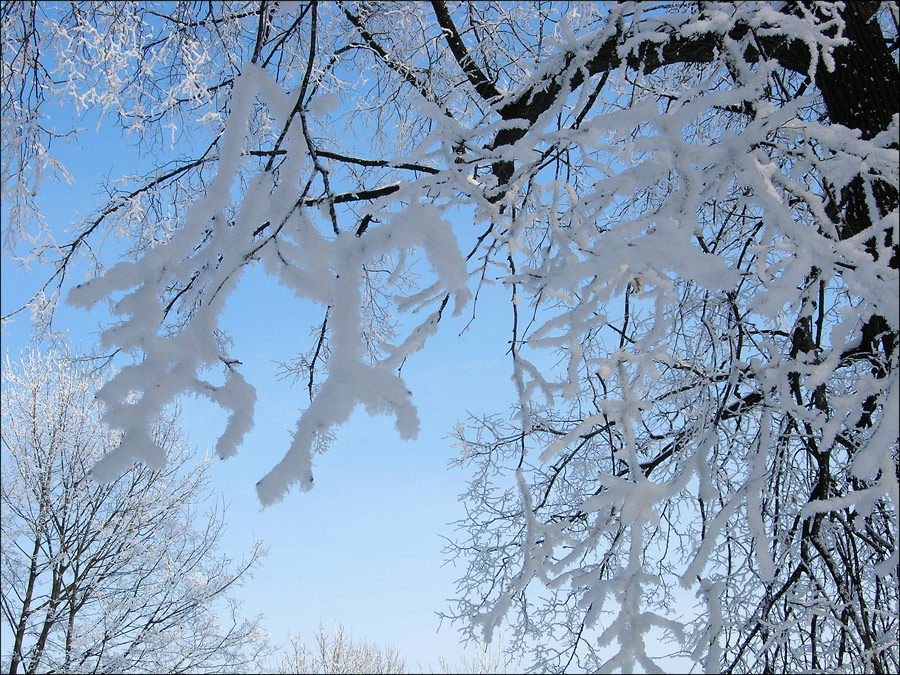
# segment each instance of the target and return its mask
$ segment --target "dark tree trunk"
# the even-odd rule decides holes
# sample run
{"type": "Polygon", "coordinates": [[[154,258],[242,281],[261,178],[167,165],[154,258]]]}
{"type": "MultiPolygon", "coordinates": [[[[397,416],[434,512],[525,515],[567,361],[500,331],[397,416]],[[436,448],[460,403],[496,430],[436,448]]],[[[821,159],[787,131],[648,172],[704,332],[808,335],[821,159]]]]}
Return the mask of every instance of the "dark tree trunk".
{"type": "MultiPolygon", "coordinates": [[[[831,123],[859,130],[862,139],[869,140],[888,129],[893,116],[900,111],[900,83],[898,79],[898,70],[878,24],[871,12],[870,2],[848,2],[842,13],[845,23],[844,35],[850,42],[834,51],[835,67],[830,72],[821,63],[816,72],[816,84],[822,94],[831,123]]],[[[873,224],[866,198],[865,177],[859,177],[841,190],[838,208],[841,218],[839,231],[842,238],[852,237],[866,230],[873,224]]],[[[898,188],[885,181],[870,177],[872,192],[881,217],[898,207],[898,188]]],[[[897,268],[896,251],[891,260],[891,266],[897,268]]],[[[896,235],[887,244],[896,246],[896,235]]],[[[870,249],[875,255],[875,242],[871,242],[870,249]]]]}

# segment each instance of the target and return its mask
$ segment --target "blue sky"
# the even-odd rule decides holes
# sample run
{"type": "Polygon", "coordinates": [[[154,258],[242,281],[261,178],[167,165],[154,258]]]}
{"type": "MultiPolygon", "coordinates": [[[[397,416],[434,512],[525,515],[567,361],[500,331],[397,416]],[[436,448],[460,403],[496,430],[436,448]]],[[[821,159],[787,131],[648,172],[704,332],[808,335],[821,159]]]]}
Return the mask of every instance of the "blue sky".
{"type": "MultiPolygon", "coordinates": [[[[333,449],[315,460],[315,489],[305,493],[294,490],[280,503],[262,510],[253,486],[286,451],[299,409],[308,401],[305,384],[277,380],[279,361],[287,361],[310,343],[305,326],[320,320],[261,270],[249,272],[229,301],[220,325],[235,339],[232,354],[243,362],[242,373],[257,389],[255,424],[236,457],[215,464],[212,487],[221,491],[228,505],[225,552],[239,559],[257,536],[270,550],[255,578],[240,593],[246,614],[266,614],[265,626],[277,643],[299,631],[310,643],[320,621],[327,629],[340,622],[354,636],[398,647],[411,668],[437,668],[439,656],[453,664],[475,649],[459,647],[456,627],[445,622],[442,628],[435,612],[447,608],[460,570],[444,564],[442,536],[454,536],[451,523],[465,514],[457,495],[465,489],[465,472],[447,467],[456,452],[447,436],[467,412],[505,411],[513,395],[507,351],[508,321],[477,322],[459,338],[470,314],[454,318],[445,313],[443,329],[403,367],[418,410],[422,426],[416,441],[402,441],[389,418],[372,417],[359,409],[339,431],[333,449]]],[[[135,156],[112,128],[103,127],[98,135],[87,121],[79,144],[53,148],[76,179],[75,184],[45,184],[39,200],[53,232],[59,232],[100,203],[96,191],[101,177],[126,172],[135,156]]],[[[225,423],[225,413],[211,404],[187,399],[184,404],[184,428],[198,454],[211,450],[225,423]]],[[[32,263],[31,270],[22,270],[4,251],[2,270],[2,314],[8,313],[31,295],[52,271],[32,263]]],[[[106,313],[101,309],[89,313],[62,306],[54,326],[67,331],[74,349],[90,350],[106,313]]],[[[15,357],[31,343],[28,313],[19,313],[2,333],[2,351],[15,357]]],[[[493,289],[479,299],[478,316],[504,311],[507,289],[493,289]]]]}

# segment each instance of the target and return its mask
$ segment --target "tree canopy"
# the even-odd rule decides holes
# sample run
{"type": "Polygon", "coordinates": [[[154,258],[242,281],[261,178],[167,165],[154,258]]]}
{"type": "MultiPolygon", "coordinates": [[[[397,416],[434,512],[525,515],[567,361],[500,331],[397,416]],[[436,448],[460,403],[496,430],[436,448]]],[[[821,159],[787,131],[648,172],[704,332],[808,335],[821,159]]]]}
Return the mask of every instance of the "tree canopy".
{"type": "Polygon", "coordinates": [[[33,303],[48,310],[62,293],[77,307],[108,301],[114,319],[101,338],[104,349],[135,357],[101,391],[108,423],[124,432],[124,442],[93,469],[103,479],[139,460],[160,469],[166,457],[150,435],[150,423],[182,392],[204,396],[231,412],[217,452],[231,456],[252,424],[254,394],[218,320],[226,300],[247,270],[260,267],[321,313],[299,340],[295,370],[308,395],[287,454],[257,485],[264,505],[282,499],[292,486],[312,487],[313,458],[357,406],[394,417],[403,437],[415,436],[419,420],[401,366],[440,329],[446,312],[509,323],[508,362],[518,399],[512,411],[487,412],[459,430],[462,458],[474,470],[461,536],[450,550],[468,565],[452,616],[488,635],[506,620],[518,649],[532,648],[535,668],[655,669],[648,636],[653,629],[669,635],[677,651],[712,671],[897,671],[898,332],[898,7],[894,2],[657,3],[449,2],[6,3],[3,7],[3,193],[12,214],[3,229],[6,249],[55,266],[33,303]],[[109,185],[109,200],[65,241],[42,229],[35,190],[57,170],[50,140],[68,132],[48,126],[45,109],[53,99],[112,118],[142,149],[152,168],[109,185]],[[478,314],[479,298],[495,289],[510,298],[506,316],[478,314]],[[81,255],[97,266],[94,278],[71,289],[66,275],[81,255]],[[99,247],[110,232],[121,236],[116,262],[99,247]],[[697,610],[676,609],[674,596],[696,592],[697,610]]]}
{"type": "Polygon", "coordinates": [[[3,626],[12,639],[3,641],[3,661],[10,674],[43,672],[90,673],[119,672],[236,672],[250,665],[268,648],[257,620],[243,620],[231,591],[251,574],[265,551],[258,541],[247,558],[237,564],[217,551],[224,529],[224,507],[210,494],[209,461],[194,462],[174,414],[157,421],[152,436],[172,457],[164,472],[136,465],[103,486],[88,477],[89,467],[117,444],[120,436],[100,423],[100,406],[92,396],[102,378],[60,352],[32,353],[19,362],[4,361],[2,396],[2,537],[0,563],[3,626]]]}

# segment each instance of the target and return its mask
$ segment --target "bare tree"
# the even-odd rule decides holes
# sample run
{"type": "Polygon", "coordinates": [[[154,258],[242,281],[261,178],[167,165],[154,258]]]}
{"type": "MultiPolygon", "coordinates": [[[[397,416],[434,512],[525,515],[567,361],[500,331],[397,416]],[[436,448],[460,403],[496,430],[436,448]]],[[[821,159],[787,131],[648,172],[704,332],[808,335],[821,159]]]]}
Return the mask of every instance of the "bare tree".
{"type": "MultiPolygon", "coordinates": [[[[440,672],[448,674],[457,673],[468,673],[483,675],[522,672],[521,666],[513,663],[513,659],[509,655],[504,653],[502,641],[494,640],[493,646],[482,643],[475,645],[475,650],[469,656],[465,656],[459,661],[451,662],[442,657],[439,661],[440,672]]],[[[436,672],[432,670],[428,672],[436,672]]]]}
{"type": "Polygon", "coordinates": [[[404,660],[397,649],[393,647],[382,647],[371,641],[355,641],[348,635],[342,626],[338,625],[330,634],[320,625],[314,648],[303,643],[300,635],[292,636],[290,640],[291,652],[283,657],[272,672],[298,674],[311,674],[318,673],[331,675],[360,673],[386,674],[406,672],[404,660]]]}
{"type": "Polygon", "coordinates": [[[229,590],[249,576],[264,552],[257,542],[247,559],[237,564],[215,552],[224,527],[224,507],[209,492],[208,462],[192,463],[175,414],[161,420],[154,428],[154,439],[170,452],[172,461],[163,472],[136,465],[111,482],[101,486],[88,475],[91,466],[122,439],[100,422],[100,406],[93,397],[98,379],[59,353],[31,354],[20,363],[4,362],[2,395],[2,616],[14,642],[4,641],[4,663],[11,675],[20,672],[238,672],[264,652],[265,644],[256,621],[242,620],[229,590]]]}
{"type": "Polygon", "coordinates": [[[666,633],[674,651],[712,671],[897,670],[898,338],[898,4],[859,2],[727,3],[261,2],[71,3],[57,7],[8,2],[3,9],[4,196],[13,215],[5,231],[8,250],[54,265],[34,304],[48,309],[63,290],[77,307],[113,300],[114,322],[102,337],[104,348],[140,356],[99,393],[126,442],[94,468],[99,476],[115,477],[136,458],[161,468],[165,454],[152,441],[149,424],[182,391],[205,396],[232,412],[217,452],[232,455],[252,421],[253,394],[218,322],[224,302],[245,271],[257,265],[321,311],[286,369],[306,385],[308,399],[285,457],[257,485],[264,505],[312,485],[313,457],[357,405],[395,418],[402,436],[415,436],[419,422],[401,368],[454,313],[509,324],[507,349],[518,399],[511,416],[484,414],[457,435],[474,472],[461,539],[451,550],[468,564],[452,616],[488,636],[507,620],[514,650],[531,649],[536,670],[657,668],[650,632],[666,633]],[[109,187],[111,199],[62,244],[40,227],[33,194],[53,165],[45,102],[56,99],[111,114],[155,161],[150,171],[109,187]],[[66,275],[81,254],[96,262],[97,276],[71,290],[66,275]],[[97,245],[111,232],[125,234],[126,256],[112,267],[97,245]],[[494,290],[509,298],[507,311],[478,314],[479,300],[494,290]],[[699,603],[695,610],[678,607],[686,591],[699,603]]]}

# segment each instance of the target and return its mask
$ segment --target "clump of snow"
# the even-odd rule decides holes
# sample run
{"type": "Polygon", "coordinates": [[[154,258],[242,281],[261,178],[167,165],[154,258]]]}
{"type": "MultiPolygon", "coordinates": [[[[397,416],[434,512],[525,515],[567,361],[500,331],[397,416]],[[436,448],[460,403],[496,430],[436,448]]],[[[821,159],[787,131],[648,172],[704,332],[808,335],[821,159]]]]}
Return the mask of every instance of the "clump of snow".
{"type": "Polygon", "coordinates": [[[322,117],[332,113],[340,107],[340,99],[335,93],[323,93],[318,96],[309,104],[308,109],[309,113],[315,116],[322,117]]]}

